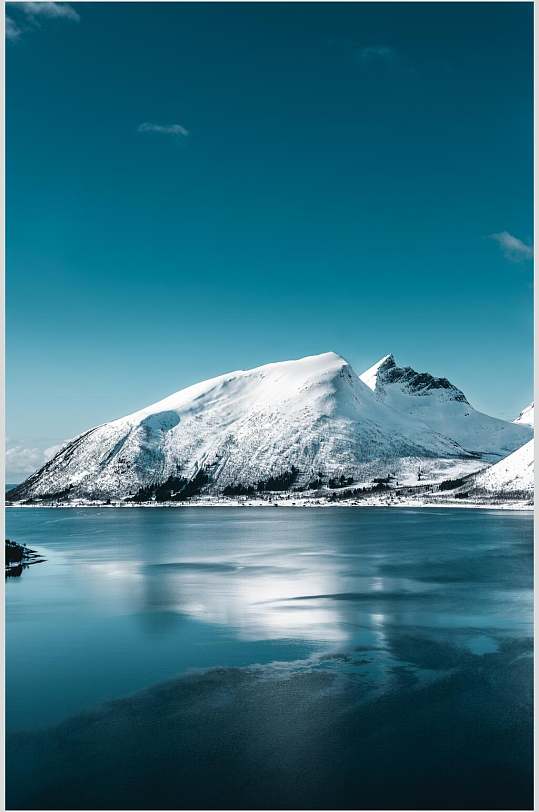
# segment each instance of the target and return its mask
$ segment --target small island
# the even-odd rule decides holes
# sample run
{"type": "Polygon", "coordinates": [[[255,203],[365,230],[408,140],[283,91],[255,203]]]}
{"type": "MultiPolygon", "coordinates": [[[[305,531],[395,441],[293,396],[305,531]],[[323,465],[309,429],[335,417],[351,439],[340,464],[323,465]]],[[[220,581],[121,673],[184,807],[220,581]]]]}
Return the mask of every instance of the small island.
{"type": "Polygon", "coordinates": [[[45,561],[37,552],[29,548],[25,545],[21,545],[9,539],[5,539],[5,577],[20,577],[24,569],[35,563],[41,563],[45,561]]]}

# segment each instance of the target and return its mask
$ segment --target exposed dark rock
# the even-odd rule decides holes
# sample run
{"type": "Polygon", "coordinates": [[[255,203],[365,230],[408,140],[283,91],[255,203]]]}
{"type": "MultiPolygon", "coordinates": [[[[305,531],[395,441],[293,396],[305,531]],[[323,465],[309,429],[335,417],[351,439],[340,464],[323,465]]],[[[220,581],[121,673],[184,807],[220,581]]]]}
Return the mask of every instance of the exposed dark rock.
{"type": "Polygon", "coordinates": [[[446,377],[435,377],[428,373],[420,373],[409,367],[401,368],[397,366],[394,358],[391,354],[379,368],[377,383],[377,388],[382,388],[385,383],[390,384],[400,382],[410,392],[421,395],[427,393],[431,390],[440,389],[452,390],[454,400],[466,403],[468,402],[463,392],[456,387],[446,377]]]}

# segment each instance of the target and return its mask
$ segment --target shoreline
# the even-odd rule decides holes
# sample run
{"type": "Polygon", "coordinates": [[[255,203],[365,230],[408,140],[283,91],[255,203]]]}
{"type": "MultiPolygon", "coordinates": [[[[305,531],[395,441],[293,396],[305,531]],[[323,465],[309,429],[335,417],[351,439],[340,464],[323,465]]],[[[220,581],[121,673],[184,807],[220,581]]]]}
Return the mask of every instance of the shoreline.
{"type": "Polygon", "coordinates": [[[235,501],[223,501],[205,500],[182,503],[175,502],[117,503],[39,504],[6,504],[6,508],[37,509],[148,509],[168,508],[173,509],[200,508],[269,508],[273,507],[292,508],[382,508],[396,509],[400,508],[455,509],[463,509],[510,510],[522,512],[534,512],[534,505],[522,501],[494,503],[464,502],[422,502],[412,500],[392,503],[376,502],[363,503],[326,501],[322,502],[303,501],[299,499],[283,501],[257,500],[243,502],[235,501]]]}

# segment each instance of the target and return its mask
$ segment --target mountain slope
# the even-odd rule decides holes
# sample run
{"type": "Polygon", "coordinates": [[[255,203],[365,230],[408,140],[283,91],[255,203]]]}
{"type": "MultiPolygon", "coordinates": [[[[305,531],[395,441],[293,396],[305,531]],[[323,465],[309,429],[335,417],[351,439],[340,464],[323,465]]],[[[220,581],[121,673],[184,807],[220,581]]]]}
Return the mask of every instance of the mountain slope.
{"type": "Polygon", "coordinates": [[[533,402],[523,409],[517,418],[513,422],[516,424],[521,424],[525,425],[534,426],[534,404],[533,402]]]}
{"type": "MultiPolygon", "coordinates": [[[[396,461],[402,458],[434,458],[469,457],[452,438],[440,436],[418,419],[399,412],[382,402],[359,378],[344,359],[332,352],[297,360],[271,364],[250,370],[234,372],[191,386],[137,412],[89,430],[65,445],[44,467],[8,495],[11,500],[80,497],[94,499],[134,497],[157,483],[165,483],[167,493],[182,494],[188,482],[190,491],[203,486],[218,492],[231,485],[255,485],[272,477],[288,477],[287,483],[307,484],[313,477],[341,474],[358,477],[372,460],[396,461]]],[[[517,433],[526,429],[514,427],[517,433]]]]}
{"type": "MultiPolygon", "coordinates": [[[[533,496],[534,488],[534,440],[532,439],[503,459],[482,472],[471,477],[474,491],[500,496],[533,496]]],[[[530,403],[520,414],[513,423],[534,427],[534,404],[530,403]]]]}
{"type": "Polygon", "coordinates": [[[464,393],[444,378],[435,377],[428,373],[419,373],[410,367],[398,367],[393,355],[387,355],[359,376],[374,393],[378,400],[410,418],[423,422],[433,431],[458,443],[470,453],[481,455],[485,459],[495,460],[507,455],[529,440],[533,433],[531,427],[522,423],[512,423],[488,416],[474,409],[467,400],[464,393]]]}
{"type": "Polygon", "coordinates": [[[474,490],[487,492],[500,495],[523,494],[533,495],[534,485],[534,440],[530,440],[524,445],[502,460],[472,478],[474,490]]]}

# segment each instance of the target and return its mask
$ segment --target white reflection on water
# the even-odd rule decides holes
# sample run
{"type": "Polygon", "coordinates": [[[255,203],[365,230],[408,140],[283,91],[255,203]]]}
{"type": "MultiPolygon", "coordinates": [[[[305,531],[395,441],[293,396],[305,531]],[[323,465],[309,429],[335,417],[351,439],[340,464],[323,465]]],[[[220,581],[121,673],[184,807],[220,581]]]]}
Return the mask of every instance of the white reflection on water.
{"type": "Polygon", "coordinates": [[[141,601],[144,612],[176,613],[180,615],[188,615],[197,620],[224,626],[234,631],[234,636],[244,640],[266,640],[288,638],[336,643],[347,640],[349,636],[341,607],[329,600],[307,601],[301,604],[286,600],[306,595],[328,595],[338,591],[339,577],[337,572],[326,566],[323,571],[271,565],[240,564],[207,559],[169,562],[153,565],[125,566],[124,561],[106,565],[92,565],[100,570],[99,590],[106,589],[106,578],[125,579],[124,596],[125,601],[141,601]]]}
{"type": "MultiPolygon", "coordinates": [[[[215,553],[214,545],[209,546],[210,555],[178,556],[178,547],[157,548],[154,562],[149,555],[129,559],[81,561],[77,567],[86,576],[85,590],[112,614],[140,613],[145,615],[189,617],[199,622],[225,627],[229,635],[243,641],[289,639],[335,645],[358,639],[360,628],[379,648],[387,648],[388,642],[384,627],[389,616],[393,625],[412,627],[500,627],[522,620],[522,594],[506,591],[478,591],[470,596],[466,582],[461,585],[459,572],[452,587],[408,576],[409,565],[404,561],[404,576],[379,574],[387,567],[388,555],[348,550],[337,554],[324,547],[312,550],[299,549],[283,552],[282,547],[269,545],[246,552],[237,548],[233,559],[215,553]]],[[[421,562],[417,560],[417,573],[421,577],[421,562]]],[[[398,557],[396,552],[392,562],[393,570],[398,557]]]]}

